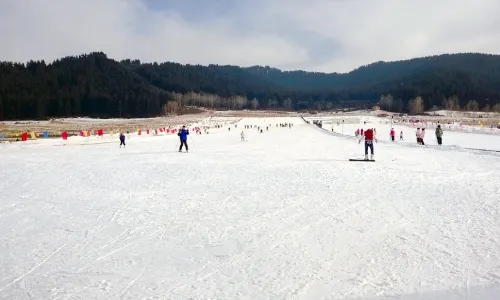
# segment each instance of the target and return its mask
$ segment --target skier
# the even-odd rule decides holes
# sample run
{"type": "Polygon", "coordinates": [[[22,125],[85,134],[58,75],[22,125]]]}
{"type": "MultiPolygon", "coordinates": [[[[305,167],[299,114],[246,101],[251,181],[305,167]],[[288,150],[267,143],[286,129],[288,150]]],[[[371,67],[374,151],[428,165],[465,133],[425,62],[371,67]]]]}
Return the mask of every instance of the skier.
{"type": "Polygon", "coordinates": [[[438,145],[442,145],[442,139],[443,131],[440,125],[438,125],[436,129],[435,134],[437,139],[438,145]]]}
{"type": "Polygon", "coordinates": [[[120,149],[122,146],[122,144],[125,148],[125,135],[122,133],[121,132],[119,136],[120,142],[120,149]]]}
{"type": "Polygon", "coordinates": [[[374,160],[374,152],[373,141],[377,142],[377,140],[375,137],[373,128],[371,128],[364,131],[364,136],[361,136],[358,143],[359,144],[364,137],[365,143],[365,160],[368,160],[368,148],[370,148],[371,152],[370,160],[374,160]]]}
{"type": "Polygon", "coordinates": [[[392,141],[394,142],[395,140],[395,131],[393,127],[390,132],[390,136],[392,141]]]}
{"type": "Polygon", "coordinates": [[[425,128],[422,128],[422,130],[420,134],[420,141],[421,145],[425,145],[424,141],[425,133],[425,128]]]}
{"type": "Polygon", "coordinates": [[[189,130],[186,129],[185,126],[182,126],[182,128],[178,133],[177,135],[180,137],[180,143],[179,152],[182,152],[183,145],[185,145],[186,151],[187,154],[188,150],[187,137],[189,134],[189,130]]]}
{"type": "Polygon", "coordinates": [[[241,137],[241,141],[244,141],[245,139],[245,135],[243,130],[240,135],[241,137]]]}

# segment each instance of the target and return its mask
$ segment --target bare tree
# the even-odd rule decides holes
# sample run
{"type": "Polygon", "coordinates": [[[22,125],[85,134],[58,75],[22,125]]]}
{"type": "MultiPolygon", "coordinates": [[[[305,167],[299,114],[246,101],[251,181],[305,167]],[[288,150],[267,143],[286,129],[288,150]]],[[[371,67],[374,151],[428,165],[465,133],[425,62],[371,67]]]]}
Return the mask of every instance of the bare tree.
{"type": "Polygon", "coordinates": [[[456,110],[460,110],[460,105],[459,100],[457,96],[453,96],[449,98],[444,100],[443,102],[443,106],[445,110],[455,111],[456,110]]]}
{"type": "Polygon", "coordinates": [[[409,103],[408,107],[409,107],[410,114],[418,114],[423,112],[424,110],[424,103],[423,99],[419,96],[414,99],[410,100],[409,103]]]}
{"type": "Polygon", "coordinates": [[[275,99],[270,98],[268,99],[268,103],[267,107],[270,109],[274,109],[278,107],[278,101],[275,99]]]}
{"type": "Polygon", "coordinates": [[[166,117],[167,116],[177,115],[179,111],[179,107],[180,109],[178,102],[174,101],[169,101],[168,103],[163,106],[163,111],[166,117]]]}
{"type": "Polygon", "coordinates": [[[293,105],[292,99],[288,97],[289,98],[284,99],[283,102],[283,107],[286,109],[292,109],[293,105]]]}
{"type": "Polygon", "coordinates": [[[391,94],[387,94],[389,95],[381,95],[380,97],[379,106],[383,109],[390,111],[391,111],[393,103],[393,98],[391,94]]]}
{"type": "Polygon", "coordinates": [[[467,103],[466,108],[466,110],[469,111],[479,111],[479,105],[477,101],[475,100],[471,100],[467,103]]]}
{"type": "Polygon", "coordinates": [[[250,101],[251,108],[253,109],[257,109],[259,106],[259,102],[255,97],[254,99],[250,101]]]}
{"type": "Polygon", "coordinates": [[[170,93],[170,95],[174,100],[174,101],[178,102],[179,107],[180,106],[183,106],[182,99],[183,99],[183,95],[181,93],[177,93],[174,92],[170,93]]]}

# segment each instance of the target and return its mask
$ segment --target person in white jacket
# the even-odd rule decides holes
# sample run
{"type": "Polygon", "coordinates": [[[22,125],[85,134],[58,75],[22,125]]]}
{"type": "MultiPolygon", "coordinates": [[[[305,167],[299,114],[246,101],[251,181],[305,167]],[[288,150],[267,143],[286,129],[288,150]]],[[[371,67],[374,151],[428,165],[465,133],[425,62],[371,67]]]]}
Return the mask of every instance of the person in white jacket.
{"type": "Polygon", "coordinates": [[[421,145],[425,145],[424,141],[425,133],[425,128],[422,128],[422,130],[420,134],[420,143],[421,145]]]}
{"type": "Polygon", "coordinates": [[[419,144],[421,143],[420,140],[421,131],[420,128],[417,128],[416,133],[416,137],[418,145],[419,144]]]}
{"type": "Polygon", "coordinates": [[[241,141],[244,141],[245,139],[245,135],[243,130],[240,135],[241,137],[241,141]]]}

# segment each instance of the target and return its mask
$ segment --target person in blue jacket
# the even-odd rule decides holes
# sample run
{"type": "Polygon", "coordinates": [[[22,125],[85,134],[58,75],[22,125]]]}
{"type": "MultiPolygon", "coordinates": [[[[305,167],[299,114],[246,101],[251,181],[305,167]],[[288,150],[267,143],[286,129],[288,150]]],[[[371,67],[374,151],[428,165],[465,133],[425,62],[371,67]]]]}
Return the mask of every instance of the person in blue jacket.
{"type": "Polygon", "coordinates": [[[186,151],[187,153],[188,151],[187,137],[189,134],[189,130],[184,127],[186,126],[182,126],[182,128],[178,133],[177,135],[180,137],[180,143],[179,152],[182,152],[183,145],[185,145],[186,151]]]}
{"type": "Polygon", "coordinates": [[[122,133],[121,132],[119,136],[120,142],[120,149],[122,145],[125,147],[125,135],[122,133]]]}

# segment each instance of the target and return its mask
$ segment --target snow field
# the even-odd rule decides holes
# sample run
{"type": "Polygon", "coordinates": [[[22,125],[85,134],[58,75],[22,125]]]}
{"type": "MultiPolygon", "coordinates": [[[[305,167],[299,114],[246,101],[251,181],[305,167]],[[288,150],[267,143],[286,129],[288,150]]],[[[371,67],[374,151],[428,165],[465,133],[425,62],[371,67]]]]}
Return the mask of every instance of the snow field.
{"type": "MultiPolygon", "coordinates": [[[[247,118],[239,121],[236,128],[211,129],[208,135],[191,134],[188,140],[190,154],[179,153],[176,135],[131,137],[125,149],[120,149],[117,135],[115,143],[108,143],[54,147],[55,139],[38,143],[13,143],[0,148],[0,299],[350,299],[459,299],[495,299],[500,291],[500,157],[491,153],[412,146],[386,142],[375,143],[376,163],[348,162],[348,158],[362,158],[364,148],[355,139],[330,133],[298,118],[247,118]],[[255,129],[244,129],[244,124],[259,125],[265,130],[262,134],[255,129]],[[275,123],[294,122],[293,128],[275,127],[275,123]],[[242,129],[248,141],[239,141],[242,129]]],[[[471,135],[462,133],[465,140],[471,135]]]]}

